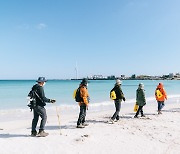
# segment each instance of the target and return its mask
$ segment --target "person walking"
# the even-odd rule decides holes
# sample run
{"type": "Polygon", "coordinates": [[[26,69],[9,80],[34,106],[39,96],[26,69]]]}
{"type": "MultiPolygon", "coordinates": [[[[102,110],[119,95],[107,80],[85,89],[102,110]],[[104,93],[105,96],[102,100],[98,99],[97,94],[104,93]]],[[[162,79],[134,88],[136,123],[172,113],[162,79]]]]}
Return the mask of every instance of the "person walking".
{"type": "Polygon", "coordinates": [[[114,123],[116,119],[117,122],[119,119],[119,114],[121,106],[122,99],[124,102],[125,100],[125,98],[121,88],[122,81],[118,79],[117,79],[114,87],[110,92],[110,94],[113,90],[114,91],[116,95],[116,99],[114,99],[114,102],[116,110],[112,117],[110,119],[109,123],[114,123]]]}
{"type": "Polygon", "coordinates": [[[54,103],[57,101],[53,99],[49,99],[45,97],[44,88],[44,86],[47,80],[46,81],[45,77],[39,77],[37,81],[36,80],[37,84],[35,84],[32,88],[33,91],[35,91],[35,96],[36,104],[34,108],[33,109],[33,114],[32,127],[31,136],[33,137],[37,136],[40,137],[44,137],[48,135],[49,134],[44,131],[46,122],[47,121],[47,117],[46,110],[44,106],[46,106],[46,102],[49,103],[54,103]],[[36,128],[39,118],[40,117],[41,117],[41,121],[39,131],[37,134],[36,128]]]}
{"type": "Polygon", "coordinates": [[[141,112],[141,117],[145,117],[145,116],[143,112],[143,106],[147,105],[146,104],[145,94],[144,85],[143,83],[140,83],[137,90],[136,91],[136,103],[139,107],[134,117],[134,118],[138,118],[139,112],[141,112]]]}
{"type": "Polygon", "coordinates": [[[88,80],[87,79],[83,79],[81,83],[80,84],[79,88],[80,94],[80,98],[81,98],[79,102],[78,102],[80,107],[80,111],[79,116],[77,123],[77,128],[84,128],[85,126],[89,126],[88,125],[86,122],[85,124],[86,110],[88,110],[89,98],[88,90],[87,88],[88,84],[88,80]]]}
{"type": "Polygon", "coordinates": [[[166,99],[167,101],[167,96],[166,92],[162,83],[159,83],[155,91],[155,95],[158,105],[158,114],[162,114],[162,108],[166,105],[164,103],[166,99]]]}

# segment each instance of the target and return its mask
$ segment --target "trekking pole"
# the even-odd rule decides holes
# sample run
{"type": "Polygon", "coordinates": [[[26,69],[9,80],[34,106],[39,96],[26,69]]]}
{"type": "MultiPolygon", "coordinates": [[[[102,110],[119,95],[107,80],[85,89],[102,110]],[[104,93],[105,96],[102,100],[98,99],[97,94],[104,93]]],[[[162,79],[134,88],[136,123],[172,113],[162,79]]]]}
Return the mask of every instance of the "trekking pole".
{"type": "Polygon", "coordinates": [[[60,116],[58,111],[58,107],[56,105],[56,112],[58,119],[59,128],[60,132],[60,135],[62,135],[61,129],[60,116]]]}

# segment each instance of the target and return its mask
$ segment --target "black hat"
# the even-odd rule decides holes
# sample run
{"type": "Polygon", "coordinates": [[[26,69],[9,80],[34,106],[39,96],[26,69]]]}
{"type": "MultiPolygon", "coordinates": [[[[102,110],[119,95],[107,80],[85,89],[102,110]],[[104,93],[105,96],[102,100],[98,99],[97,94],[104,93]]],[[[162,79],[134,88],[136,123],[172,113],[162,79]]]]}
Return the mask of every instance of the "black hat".
{"type": "Polygon", "coordinates": [[[44,78],[46,77],[39,77],[37,81],[35,81],[39,83],[40,82],[44,82],[48,81],[44,78]]]}
{"type": "Polygon", "coordinates": [[[89,81],[85,78],[83,78],[81,84],[82,84],[86,85],[88,82],[89,81]]]}

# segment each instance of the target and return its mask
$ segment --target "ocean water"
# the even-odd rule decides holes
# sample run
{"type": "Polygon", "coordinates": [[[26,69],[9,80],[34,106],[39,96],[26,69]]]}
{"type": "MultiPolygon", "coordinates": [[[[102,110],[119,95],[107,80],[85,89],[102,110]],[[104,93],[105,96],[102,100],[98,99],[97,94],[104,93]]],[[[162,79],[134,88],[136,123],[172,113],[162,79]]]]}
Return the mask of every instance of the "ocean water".
{"type": "MultiPolygon", "coordinates": [[[[35,80],[0,80],[0,109],[10,109],[27,108],[27,101],[26,99],[29,92],[34,84],[36,84],[35,80]]],[[[156,87],[159,82],[163,82],[164,86],[169,98],[180,96],[180,81],[176,80],[162,80],[164,81],[145,80],[141,81],[137,80],[124,80],[122,84],[122,89],[128,103],[135,103],[136,91],[139,83],[144,83],[145,87],[144,88],[146,92],[146,96],[147,100],[151,101],[154,100],[155,102],[154,96],[154,92],[156,87]]],[[[72,96],[73,95],[73,91],[79,86],[80,82],[79,80],[49,80],[46,84],[44,88],[45,92],[47,98],[52,98],[57,100],[57,104],[59,105],[68,106],[75,105],[77,104],[74,100],[72,96]]],[[[114,86],[115,81],[111,80],[94,80],[89,82],[88,89],[91,100],[90,103],[95,106],[105,105],[113,101],[109,99],[109,95],[110,91],[114,86]]]]}

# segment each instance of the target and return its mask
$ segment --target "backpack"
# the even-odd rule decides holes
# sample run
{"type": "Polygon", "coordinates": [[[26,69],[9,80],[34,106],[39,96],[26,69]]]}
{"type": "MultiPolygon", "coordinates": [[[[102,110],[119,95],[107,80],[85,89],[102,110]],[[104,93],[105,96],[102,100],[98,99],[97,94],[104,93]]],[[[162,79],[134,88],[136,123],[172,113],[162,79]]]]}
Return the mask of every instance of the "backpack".
{"type": "Polygon", "coordinates": [[[83,101],[83,100],[80,94],[80,88],[79,88],[75,90],[74,91],[73,98],[74,98],[76,102],[80,102],[83,101]]]}
{"type": "Polygon", "coordinates": [[[163,95],[159,89],[158,90],[157,88],[156,93],[157,98],[161,98],[163,95]]]}
{"type": "Polygon", "coordinates": [[[36,94],[35,90],[31,90],[28,95],[29,99],[28,101],[29,101],[27,105],[31,110],[32,112],[32,108],[33,110],[36,106],[36,96],[35,92],[36,94]]]}
{"type": "Polygon", "coordinates": [[[28,96],[29,98],[29,102],[27,106],[31,109],[31,112],[33,108],[34,109],[35,108],[37,104],[36,103],[36,97],[37,97],[43,102],[39,95],[37,94],[36,90],[33,90],[33,89],[29,92],[28,96]]]}
{"type": "Polygon", "coordinates": [[[113,100],[117,99],[116,98],[116,94],[114,90],[110,92],[110,98],[113,100]]]}

